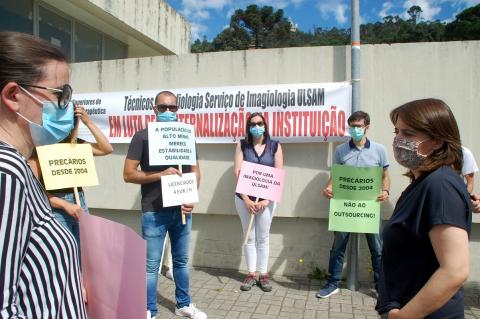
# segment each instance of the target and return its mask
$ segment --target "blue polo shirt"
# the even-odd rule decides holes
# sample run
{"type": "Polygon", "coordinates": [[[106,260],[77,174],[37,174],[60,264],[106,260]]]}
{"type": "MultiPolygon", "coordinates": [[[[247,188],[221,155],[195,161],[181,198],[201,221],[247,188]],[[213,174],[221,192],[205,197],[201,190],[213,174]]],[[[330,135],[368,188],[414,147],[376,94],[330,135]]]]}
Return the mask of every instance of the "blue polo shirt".
{"type": "Polygon", "coordinates": [[[389,164],[385,148],[383,145],[373,142],[367,139],[364,147],[359,150],[350,138],[350,141],[340,145],[335,150],[333,163],[336,164],[359,167],[382,167],[387,170],[389,164]]]}

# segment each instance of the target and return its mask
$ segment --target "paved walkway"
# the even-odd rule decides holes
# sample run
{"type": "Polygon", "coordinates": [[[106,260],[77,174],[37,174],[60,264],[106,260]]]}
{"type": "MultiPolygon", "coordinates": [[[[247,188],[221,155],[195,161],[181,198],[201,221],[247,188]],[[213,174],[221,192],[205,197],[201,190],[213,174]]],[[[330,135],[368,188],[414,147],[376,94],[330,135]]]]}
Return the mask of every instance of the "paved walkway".
{"type": "MultiPolygon", "coordinates": [[[[209,319],[248,319],[288,319],[341,318],[370,319],[379,318],[374,309],[375,304],[374,291],[369,285],[363,285],[359,291],[355,292],[344,289],[327,299],[319,299],[314,296],[323,282],[306,278],[275,277],[272,279],[273,291],[269,293],[265,293],[255,286],[248,292],[241,292],[239,287],[244,275],[239,272],[206,268],[191,269],[191,288],[192,302],[196,303],[199,308],[207,313],[209,319]]],[[[175,300],[174,295],[174,283],[161,274],[159,282],[159,312],[156,319],[180,318],[174,315],[175,300]]],[[[465,317],[480,319],[480,284],[469,284],[466,288],[465,317]]]]}

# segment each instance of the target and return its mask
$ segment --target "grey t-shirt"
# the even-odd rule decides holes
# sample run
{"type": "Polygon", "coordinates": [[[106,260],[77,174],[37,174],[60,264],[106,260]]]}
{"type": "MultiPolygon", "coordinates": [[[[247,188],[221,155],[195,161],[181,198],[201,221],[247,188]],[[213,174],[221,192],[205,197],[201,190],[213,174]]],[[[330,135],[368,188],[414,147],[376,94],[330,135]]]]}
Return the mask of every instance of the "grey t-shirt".
{"type": "MultiPolygon", "coordinates": [[[[170,167],[178,168],[178,166],[170,165],[161,165],[153,166],[149,164],[148,137],[148,129],[144,129],[137,132],[133,137],[131,141],[127,155],[127,159],[140,161],[140,166],[143,171],[148,172],[165,170],[170,167]]],[[[162,211],[163,207],[161,185],[161,181],[145,184],[141,184],[141,192],[142,198],[141,203],[143,212],[153,211],[158,212],[162,211]]],[[[191,165],[182,165],[182,172],[187,173],[191,172],[191,165]]]]}

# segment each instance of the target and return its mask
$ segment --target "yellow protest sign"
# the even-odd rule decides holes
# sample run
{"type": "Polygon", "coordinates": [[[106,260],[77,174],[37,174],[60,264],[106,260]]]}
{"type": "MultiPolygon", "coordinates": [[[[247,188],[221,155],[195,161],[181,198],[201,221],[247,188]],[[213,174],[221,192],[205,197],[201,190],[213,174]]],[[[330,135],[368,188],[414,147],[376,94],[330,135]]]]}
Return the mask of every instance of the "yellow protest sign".
{"type": "Polygon", "coordinates": [[[36,148],[41,169],[46,190],[85,186],[89,186],[98,185],[98,179],[95,167],[91,145],[89,144],[75,144],[62,143],[44,146],[41,146],[36,148]]]}

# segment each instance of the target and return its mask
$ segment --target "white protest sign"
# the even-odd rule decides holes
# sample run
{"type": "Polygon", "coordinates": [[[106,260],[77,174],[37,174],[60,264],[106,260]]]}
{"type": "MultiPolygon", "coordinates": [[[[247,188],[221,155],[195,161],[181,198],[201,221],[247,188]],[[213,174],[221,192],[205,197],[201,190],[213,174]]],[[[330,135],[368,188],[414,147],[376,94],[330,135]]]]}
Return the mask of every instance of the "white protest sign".
{"type": "Polygon", "coordinates": [[[179,122],[156,122],[148,124],[149,161],[150,165],[196,165],[195,131],[193,126],[191,125],[179,122]]]}
{"type": "Polygon", "coordinates": [[[186,203],[195,203],[199,201],[196,178],[196,173],[186,173],[181,176],[175,174],[171,175],[162,176],[161,179],[162,188],[163,207],[167,207],[180,205],[186,203]]]}

